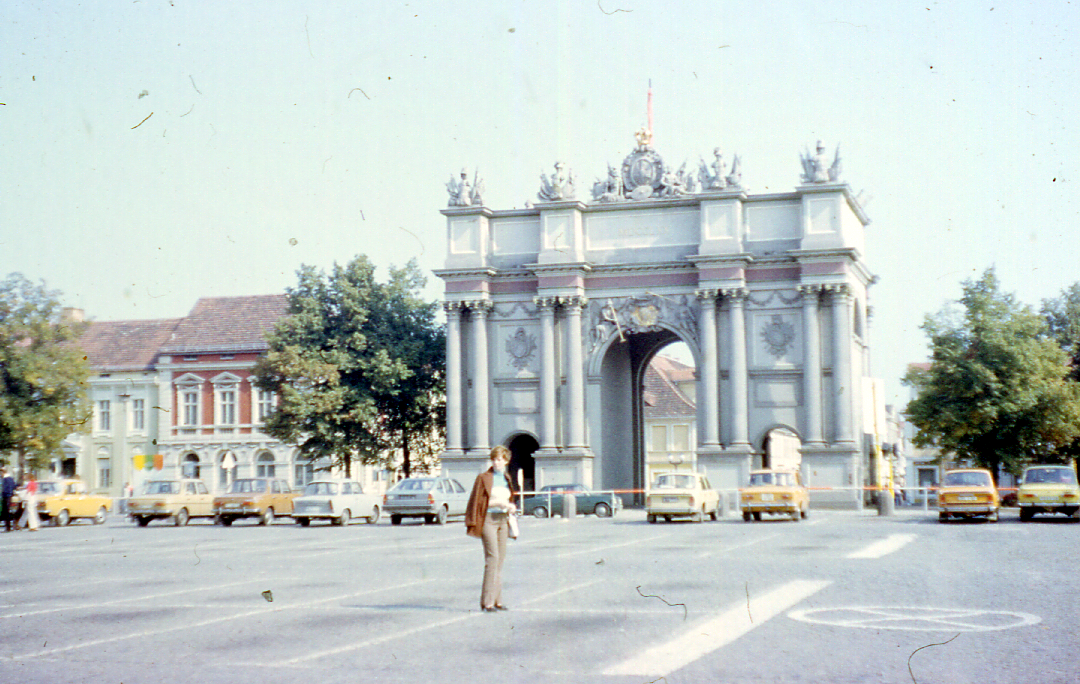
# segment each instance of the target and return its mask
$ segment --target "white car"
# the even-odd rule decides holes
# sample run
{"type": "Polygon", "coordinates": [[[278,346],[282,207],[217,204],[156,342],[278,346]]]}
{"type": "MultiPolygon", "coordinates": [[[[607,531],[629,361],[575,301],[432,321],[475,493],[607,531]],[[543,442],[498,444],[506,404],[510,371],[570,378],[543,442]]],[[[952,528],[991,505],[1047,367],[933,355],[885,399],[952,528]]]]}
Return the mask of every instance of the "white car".
{"type": "Polygon", "coordinates": [[[663,473],[658,475],[646,493],[646,510],[648,522],[653,523],[662,518],[669,522],[676,517],[689,518],[696,522],[702,522],[707,516],[715,521],[720,516],[718,492],[712,488],[706,476],[695,472],[663,473]]]}
{"type": "Polygon", "coordinates": [[[365,493],[361,484],[355,481],[343,479],[327,479],[310,482],[304,488],[302,495],[293,500],[293,508],[292,517],[302,526],[309,526],[312,520],[320,519],[329,521],[335,525],[347,525],[353,518],[365,518],[370,525],[376,523],[381,515],[381,500],[378,495],[365,493]]]}

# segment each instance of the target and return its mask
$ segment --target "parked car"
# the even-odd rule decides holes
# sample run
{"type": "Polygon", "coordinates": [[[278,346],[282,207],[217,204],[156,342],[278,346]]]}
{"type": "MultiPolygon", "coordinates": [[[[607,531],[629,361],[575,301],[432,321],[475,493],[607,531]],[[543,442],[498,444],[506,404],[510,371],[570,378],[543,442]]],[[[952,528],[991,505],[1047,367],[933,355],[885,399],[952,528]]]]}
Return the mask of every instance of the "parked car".
{"type": "Polygon", "coordinates": [[[50,521],[53,525],[64,526],[74,519],[92,519],[95,525],[103,523],[112,507],[112,501],[109,497],[91,494],[85,482],[74,479],[38,481],[37,508],[39,518],[43,523],[50,521]]]}
{"type": "Polygon", "coordinates": [[[348,525],[353,518],[365,518],[370,525],[376,523],[382,514],[378,495],[373,493],[366,493],[359,482],[345,479],[325,479],[311,482],[305,486],[302,494],[293,500],[292,516],[300,526],[309,526],[312,520],[328,520],[331,524],[341,526],[348,525]]]}
{"type": "Polygon", "coordinates": [[[464,517],[469,493],[457,480],[446,477],[415,477],[402,480],[385,493],[383,500],[384,511],[390,516],[391,524],[398,525],[406,517],[423,518],[426,523],[445,524],[450,517],[464,517]]]}
{"type": "Polygon", "coordinates": [[[581,484],[563,484],[561,485],[546,485],[533,495],[525,498],[522,505],[522,514],[543,518],[556,515],[563,515],[566,496],[572,493],[575,499],[575,510],[581,514],[594,514],[598,517],[610,517],[622,509],[622,500],[613,493],[604,493],[594,492],[581,484]]]}
{"type": "Polygon", "coordinates": [[[798,470],[762,469],[751,471],[748,487],[740,489],[740,509],[744,521],[760,521],[764,513],[789,516],[796,521],[807,518],[809,513],[809,495],[801,480],[801,476],[798,470]]]}
{"type": "Polygon", "coordinates": [[[154,480],[147,482],[142,493],[129,501],[129,511],[132,518],[141,526],[145,527],[154,519],[171,519],[176,526],[185,526],[192,517],[213,517],[213,496],[208,490],[204,482],[196,479],[168,479],[166,480],[154,480]]]}
{"type": "Polygon", "coordinates": [[[1080,487],[1078,487],[1076,473],[1072,467],[1057,465],[1038,465],[1028,467],[1024,471],[1018,493],[1018,500],[1021,521],[1030,521],[1034,515],[1043,513],[1064,514],[1080,521],[1080,487]]]}
{"type": "Polygon", "coordinates": [[[719,518],[719,493],[711,487],[706,476],[695,472],[686,473],[664,473],[657,475],[651,486],[646,492],[646,510],[648,522],[655,523],[661,517],[670,522],[673,518],[688,517],[697,522],[702,522],[707,514],[713,521],[719,518]]]}
{"type": "Polygon", "coordinates": [[[953,469],[945,473],[938,495],[939,519],[942,523],[952,518],[963,518],[982,517],[995,523],[998,519],[1001,502],[990,471],[983,469],[953,469]]]}
{"type": "Polygon", "coordinates": [[[216,522],[229,527],[236,519],[258,517],[260,525],[271,525],[277,515],[290,516],[293,511],[293,501],[301,492],[292,490],[287,481],[281,479],[261,478],[240,478],[231,483],[226,493],[214,497],[212,507],[216,522]]]}

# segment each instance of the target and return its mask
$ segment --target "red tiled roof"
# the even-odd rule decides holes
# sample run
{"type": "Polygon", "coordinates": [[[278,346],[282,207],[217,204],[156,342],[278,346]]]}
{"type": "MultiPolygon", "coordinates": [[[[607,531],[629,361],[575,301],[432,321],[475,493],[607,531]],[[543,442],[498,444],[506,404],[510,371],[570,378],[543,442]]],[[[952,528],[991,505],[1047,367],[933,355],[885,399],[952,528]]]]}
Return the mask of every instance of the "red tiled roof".
{"type": "Polygon", "coordinates": [[[141,370],[153,368],[161,345],[167,341],[181,319],[155,319],[149,320],[91,322],[76,344],[84,351],[91,366],[99,370],[141,370]]]}
{"type": "Polygon", "coordinates": [[[179,353],[254,351],[267,350],[266,335],[273,327],[275,323],[287,313],[288,302],[285,294],[253,296],[200,298],[187,317],[181,319],[174,332],[161,349],[162,354],[179,353]]]}
{"type": "Polygon", "coordinates": [[[679,389],[676,382],[694,379],[694,369],[668,357],[656,356],[646,370],[644,380],[644,415],[648,418],[660,418],[696,415],[695,398],[687,396],[679,389]]]}

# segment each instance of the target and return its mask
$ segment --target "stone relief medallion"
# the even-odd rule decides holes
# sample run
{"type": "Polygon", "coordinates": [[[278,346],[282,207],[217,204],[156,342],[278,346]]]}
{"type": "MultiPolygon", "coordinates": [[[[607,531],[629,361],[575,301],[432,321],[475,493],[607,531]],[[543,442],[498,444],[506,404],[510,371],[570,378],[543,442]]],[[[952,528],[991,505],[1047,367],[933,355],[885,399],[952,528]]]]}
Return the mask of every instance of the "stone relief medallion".
{"type": "Polygon", "coordinates": [[[649,328],[655,325],[659,319],[659,309],[653,305],[649,304],[634,307],[630,312],[630,317],[638,328],[649,328]]]}
{"type": "Polygon", "coordinates": [[[510,357],[510,364],[519,370],[526,368],[529,364],[537,347],[535,336],[527,333],[523,327],[519,327],[513,335],[506,340],[506,350],[510,357]]]}
{"type": "Polygon", "coordinates": [[[794,327],[791,323],[785,322],[781,314],[774,314],[769,322],[764,325],[761,332],[761,337],[765,344],[769,353],[775,357],[779,358],[785,355],[793,343],[795,336],[794,327]]]}
{"type": "Polygon", "coordinates": [[[622,174],[624,190],[628,197],[645,198],[660,190],[664,169],[662,158],[656,151],[650,148],[641,149],[639,148],[626,157],[622,166],[622,174]]]}
{"type": "Polygon", "coordinates": [[[697,343],[699,303],[695,297],[684,295],[662,296],[647,293],[646,295],[589,301],[589,315],[583,320],[584,330],[589,341],[589,352],[597,349],[614,335],[624,340],[626,335],[657,331],[666,328],[674,331],[685,340],[693,343],[697,343]]]}

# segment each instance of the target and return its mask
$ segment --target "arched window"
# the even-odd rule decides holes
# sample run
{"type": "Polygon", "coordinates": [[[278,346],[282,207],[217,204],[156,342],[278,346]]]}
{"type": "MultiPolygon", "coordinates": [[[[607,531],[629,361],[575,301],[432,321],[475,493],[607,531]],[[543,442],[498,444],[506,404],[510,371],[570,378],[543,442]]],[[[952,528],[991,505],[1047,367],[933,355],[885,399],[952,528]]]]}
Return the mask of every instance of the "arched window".
{"type": "Polygon", "coordinates": [[[275,477],[275,458],[273,453],[269,451],[261,451],[257,457],[256,462],[256,476],[271,478],[275,477]]]}
{"type": "Polygon", "coordinates": [[[182,464],[182,476],[188,478],[201,479],[201,470],[200,461],[198,455],[194,453],[188,453],[183,457],[182,464]]]}

